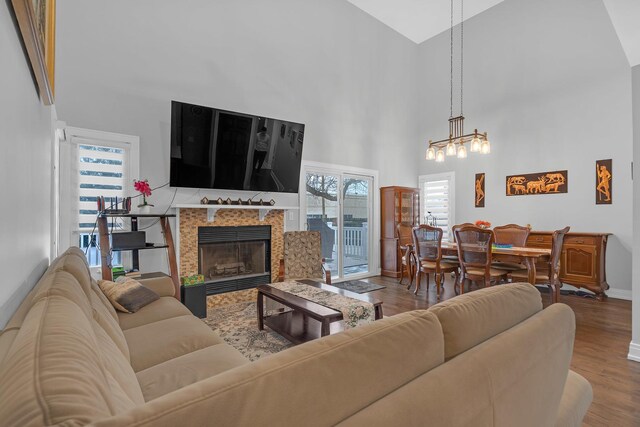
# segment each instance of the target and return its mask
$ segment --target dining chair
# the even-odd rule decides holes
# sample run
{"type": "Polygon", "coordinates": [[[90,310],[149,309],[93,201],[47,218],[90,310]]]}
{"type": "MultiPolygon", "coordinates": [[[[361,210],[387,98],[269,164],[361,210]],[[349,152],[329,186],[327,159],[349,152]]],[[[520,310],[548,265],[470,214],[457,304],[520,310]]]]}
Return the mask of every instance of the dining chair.
{"type": "MultiPolygon", "coordinates": [[[[560,259],[564,238],[571,228],[568,226],[562,229],[554,231],[552,238],[552,242],[551,253],[548,264],[544,270],[536,271],[535,284],[546,284],[550,290],[552,303],[558,302],[559,298],[561,283],[559,279],[560,259]]],[[[528,271],[525,269],[510,272],[512,281],[517,281],[528,282],[528,271]]]]}
{"type": "Polygon", "coordinates": [[[410,289],[413,283],[416,263],[413,243],[412,230],[413,227],[411,223],[401,222],[396,226],[396,237],[398,238],[399,246],[401,253],[401,267],[399,283],[402,284],[402,281],[406,272],[409,278],[409,284],[406,289],[410,289]]]}
{"type": "Polygon", "coordinates": [[[460,266],[460,294],[464,294],[464,288],[467,281],[482,283],[483,287],[489,286],[493,282],[499,283],[500,280],[506,280],[508,275],[508,271],[491,267],[492,257],[492,245],[495,238],[492,230],[484,229],[471,225],[456,228],[454,232],[457,246],[460,266]]]}
{"type": "Polygon", "coordinates": [[[442,260],[442,250],[441,245],[442,241],[443,229],[424,224],[413,228],[413,238],[416,257],[417,261],[416,284],[415,295],[419,291],[421,280],[421,273],[427,274],[427,293],[429,288],[429,275],[434,273],[434,281],[436,284],[437,299],[439,300],[444,280],[444,273],[455,273],[457,284],[458,278],[458,265],[449,263],[442,260]]]}
{"type": "MultiPolygon", "coordinates": [[[[528,227],[515,224],[506,224],[508,225],[498,226],[493,228],[496,244],[508,244],[517,247],[525,247],[531,229],[528,227]]],[[[513,271],[525,268],[518,257],[510,256],[501,256],[499,260],[493,262],[492,267],[513,271]]]]}
{"type": "MultiPolygon", "coordinates": [[[[475,224],[469,223],[460,223],[462,224],[457,224],[451,227],[451,240],[454,244],[456,241],[455,234],[455,230],[464,226],[472,226],[475,224]]],[[[455,264],[459,266],[459,260],[457,255],[443,255],[442,259],[446,262],[453,264],[455,264]]]]}

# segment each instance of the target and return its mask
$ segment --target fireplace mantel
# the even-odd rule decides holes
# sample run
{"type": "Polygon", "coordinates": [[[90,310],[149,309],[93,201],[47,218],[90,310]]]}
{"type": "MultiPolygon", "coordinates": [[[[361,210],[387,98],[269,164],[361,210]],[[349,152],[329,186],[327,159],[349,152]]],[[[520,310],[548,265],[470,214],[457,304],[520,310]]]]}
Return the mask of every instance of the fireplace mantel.
{"type": "Polygon", "coordinates": [[[207,220],[211,222],[215,221],[215,216],[219,209],[258,210],[259,220],[262,222],[268,213],[273,210],[297,210],[301,209],[297,206],[255,205],[215,205],[193,204],[177,204],[172,206],[172,208],[183,209],[207,209],[207,220]]]}

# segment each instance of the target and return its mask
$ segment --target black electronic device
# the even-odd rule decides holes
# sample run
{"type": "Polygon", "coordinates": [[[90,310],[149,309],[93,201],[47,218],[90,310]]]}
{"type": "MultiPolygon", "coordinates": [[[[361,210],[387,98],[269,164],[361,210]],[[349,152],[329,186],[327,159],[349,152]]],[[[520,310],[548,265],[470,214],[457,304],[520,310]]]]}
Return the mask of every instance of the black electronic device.
{"type": "Polygon", "coordinates": [[[125,250],[138,249],[146,247],[146,235],[144,231],[132,231],[128,232],[115,232],[111,234],[111,247],[115,250],[125,250]]]}
{"type": "Polygon", "coordinates": [[[305,125],[300,123],[229,111],[174,101],[171,103],[170,186],[213,189],[244,190],[256,192],[277,192],[298,193],[305,125]]]}

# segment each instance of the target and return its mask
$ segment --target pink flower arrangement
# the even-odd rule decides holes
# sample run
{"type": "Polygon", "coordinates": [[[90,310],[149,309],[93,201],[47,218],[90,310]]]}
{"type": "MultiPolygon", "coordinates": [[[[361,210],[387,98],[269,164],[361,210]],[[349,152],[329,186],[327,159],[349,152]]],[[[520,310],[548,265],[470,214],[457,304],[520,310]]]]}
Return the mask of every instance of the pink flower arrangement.
{"type": "Polygon", "coordinates": [[[143,198],[143,202],[138,207],[147,206],[154,206],[149,204],[148,205],[146,198],[152,195],[152,191],[147,179],[142,180],[134,180],[134,189],[141,194],[143,198]]]}

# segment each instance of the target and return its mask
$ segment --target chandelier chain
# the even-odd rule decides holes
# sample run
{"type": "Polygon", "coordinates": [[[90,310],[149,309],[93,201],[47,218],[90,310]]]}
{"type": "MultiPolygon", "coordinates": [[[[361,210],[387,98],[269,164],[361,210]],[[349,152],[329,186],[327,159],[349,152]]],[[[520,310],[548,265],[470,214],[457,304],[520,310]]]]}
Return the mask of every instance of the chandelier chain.
{"type": "Polygon", "coordinates": [[[461,35],[460,50],[461,50],[460,55],[460,98],[460,116],[463,116],[463,82],[464,60],[464,19],[463,6],[464,0],[461,0],[461,7],[460,5],[461,12],[460,37],[461,35]]]}
{"type": "Polygon", "coordinates": [[[451,5],[450,24],[451,22],[450,29],[450,118],[454,117],[453,116],[453,35],[454,27],[453,29],[454,9],[454,0],[451,0],[451,5]]]}

